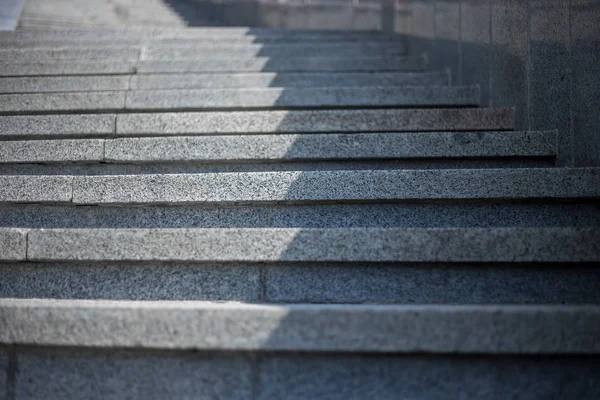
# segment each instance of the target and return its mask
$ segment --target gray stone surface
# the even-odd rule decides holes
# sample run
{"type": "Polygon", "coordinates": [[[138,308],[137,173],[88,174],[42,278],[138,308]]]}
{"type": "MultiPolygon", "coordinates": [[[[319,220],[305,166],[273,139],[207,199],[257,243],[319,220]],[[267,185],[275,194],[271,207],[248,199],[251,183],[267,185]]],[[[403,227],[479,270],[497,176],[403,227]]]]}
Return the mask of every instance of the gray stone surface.
{"type": "Polygon", "coordinates": [[[106,352],[77,349],[20,349],[18,353],[19,373],[16,380],[15,391],[17,399],[52,399],[76,400],[84,398],[92,400],[141,399],[155,400],[166,399],[252,399],[252,358],[247,355],[234,353],[160,352],[136,352],[116,351],[106,352]]]}
{"type": "Polygon", "coordinates": [[[461,17],[460,31],[461,43],[460,56],[462,69],[459,76],[458,84],[479,84],[481,88],[481,103],[484,107],[490,104],[491,88],[491,64],[492,60],[491,39],[491,13],[489,0],[462,0],[460,13],[461,17]]]}
{"type": "Polygon", "coordinates": [[[591,400],[600,398],[600,388],[594,383],[600,371],[600,362],[597,358],[555,357],[520,357],[500,356],[488,357],[413,355],[392,356],[362,355],[300,354],[278,354],[262,357],[260,376],[260,391],[258,399],[262,400],[287,399],[291,400],[310,399],[348,400],[377,399],[387,400],[406,399],[440,400],[483,398],[493,400],[518,399],[563,399],[573,398],[591,400]]]}
{"type": "Polygon", "coordinates": [[[27,231],[25,230],[10,228],[0,228],[0,259],[5,260],[22,260],[26,259],[26,251],[27,231]]]}
{"type": "Polygon", "coordinates": [[[0,225],[11,227],[56,228],[235,228],[243,227],[260,228],[346,228],[352,227],[391,228],[421,227],[425,228],[446,227],[478,227],[483,228],[503,226],[508,227],[600,227],[600,204],[592,200],[572,202],[551,201],[471,202],[457,200],[452,202],[387,202],[352,204],[270,204],[256,205],[180,206],[160,205],[131,207],[51,205],[5,205],[0,208],[0,225]]]}
{"type": "Polygon", "coordinates": [[[295,43],[277,44],[253,44],[239,45],[230,43],[222,45],[208,45],[200,43],[193,45],[184,45],[172,44],[167,46],[160,44],[152,44],[145,46],[142,59],[149,60],[170,60],[203,59],[209,53],[211,57],[218,58],[268,57],[274,60],[279,58],[298,57],[355,57],[359,55],[363,57],[371,56],[380,57],[399,55],[405,55],[406,51],[400,43],[389,42],[337,43],[324,43],[314,42],[310,44],[299,44],[295,43]]]}
{"type": "Polygon", "coordinates": [[[192,174],[97,176],[74,176],[73,181],[73,203],[78,204],[158,204],[270,202],[410,200],[423,199],[495,199],[592,198],[600,197],[600,169],[568,169],[564,170],[546,169],[492,169],[464,170],[387,170],[343,171],[296,171],[216,174],[192,174]]]}
{"type": "Polygon", "coordinates": [[[19,163],[74,162],[94,161],[101,162],[104,158],[104,141],[99,139],[93,139],[89,140],[46,140],[24,141],[0,141],[0,163],[19,163]]]}
{"type": "Polygon", "coordinates": [[[51,92],[62,92],[79,91],[83,92],[92,91],[101,91],[124,90],[128,89],[130,76],[77,76],[55,77],[24,77],[4,78],[0,79],[0,93],[28,93],[51,92]]]}
{"type": "Polygon", "coordinates": [[[436,87],[416,86],[406,87],[371,87],[351,88],[329,87],[315,88],[263,88],[160,90],[131,91],[127,93],[126,109],[131,110],[206,109],[224,109],[228,108],[239,109],[268,108],[297,108],[366,107],[439,106],[472,106],[479,104],[479,87],[460,87],[440,86],[436,87]]]}
{"type": "Polygon", "coordinates": [[[49,203],[70,202],[72,199],[72,185],[73,177],[69,176],[0,176],[0,203],[49,203]]]}
{"type": "Polygon", "coordinates": [[[36,116],[0,116],[0,137],[4,138],[41,137],[47,136],[52,137],[75,136],[89,137],[90,136],[106,136],[115,132],[116,116],[114,115],[104,114],[106,115],[58,115],[36,116]]]}
{"type": "Polygon", "coordinates": [[[529,125],[529,110],[528,106],[529,96],[528,76],[529,34],[529,3],[517,0],[490,0],[491,14],[492,61],[491,80],[491,105],[496,106],[515,106],[516,129],[526,129],[529,125]]]}
{"type": "Polygon", "coordinates": [[[252,57],[254,58],[226,59],[207,59],[172,61],[143,60],[138,63],[137,71],[141,73],[156,73],[177,72],[181,73],[192,72],[315,72],[319,71],[326,72],[346,72],[393,71],[420,71],[425,69],[425,60],[420,57],[334,57],[290,58],[252,57]]]}
{"type": "Polygon", "coordinates": [[[51,111],[68,111],[72,112],[83,111],[109,111],[122,110],[125,106],[125,93],[121,91],[107,91],[105,92],[79,92],[45,93],[9,94],[0,95],[0,112],[7,113],[17,113],[51,111]]]}
{"type": "Polygon", "coordinates": [[[343,132],[427,131],[451,131],[512,130],[514,126],[514,113],[512,109],[422,109],[354,110],[270,111],[190,113],[123,114],[117,117],[117,134],[122,135],[131,135],[211,134],[215,133],[224,134],[264,133],[343,132]]]}
{"type": "Polygon", "coordinates": [[[172,262],[168,263],[26,263],[0,263],[0,296],[6,298],[96,299],[127,300],[179,300],[236,301],[278,303],[330,303],[489,304],[600,304],[600,294],[597,289],[600,279],[598,264],[586,266],[569,264],[518,264],[506,265],[488,264],[464,265],[444,264],[440,265],[428,264],[418,266],[400,263],[318,263],[218,264],[172,262]],[[259,286],[260,268],[262,272],[264,287],[259,286]]]}
{"type": "Polygon", "coordinates": [[[130,47],[119,47],[111,48],[101,47],[99,48],[69,48],[63,49],[59,48],[43,49],[37,49],[33,48],[27,49],[0,49],[0,60],[7,62],[17,63],[38,62],[53,60],[65,60],[65,62],[73,62],[73,60],[85,61],[88,60],[101,60],[106,61],[110,60],[121,61],[134,61],[138,60],[140,52],[140,48],[130,47]]]}
{"type": "Polygon", "coordinates": [[[49,75],[91,75],[114,74],[129,74],[135,72],[135,67],[132,62],[120,61],[93,61],[85,62],[79,61],[75,62],[67,60],[64,61],[27,63],[22,63],[0,62],[0,77],[9,76],[26,76],[49,75]]]}
{"type": "MultiPolygon", "coordinates": [[[[150,74],[132,75],[131,80],[131,89],[182,89],[225,88],[294,87],[326,87],[394,86],[423,85],[443,86],[449,83],[449,75],[446,70],[438,72],[389,72],[367,73],[279,73],[267,72],[263,73],[197,74],[150,74]]],[[[0,80],[0,89],[5,84],[0,80]]]]}
{"type": "MultiPolygon", "coordinates": [[[[105,146],[105,156],[108,161],[119,162],[155,162],[192,161],[203,162],[213,160],[268,160],[355,159],[457,157],[553,156],[555,152],[555,132],[461,132],[457,133],[447,132],[418,133],[320,134],[286,135],[255,135],[145,138],[124,138],[107,140],[105,146]]],[[[3,142],[12,143],[18,149],[27,142],[3,142]]]]}
{"type": "Polygon", "coordinates": [[[343,352],[508,354],[600,354],[600,345],[596,339],[600,333],[600,307],[589,305],[568,306],[554,305],[510,306],[442,305],[255,305],[236,303],[190,302],[113,301],[2,299],[0,303],[0,318],[6,322],[6,329],[0,330],[0,343],[21,345],[54,346],[142,348],[192,350],[330,351],[343,352]]]}
{"type": "Polygon", "coordinates": [[[597,105],[600,100],[600,32],[598,28],[598,22],[600,18],[600,4],[593,0],[575,0],[570,3],[571,41],[572,95],[572,123],[574,147],[574,166],[600,166],[600,142],[598,128],[600,121],[600,116],[597,105]]]}
{"type": "Polygon", "coordinates": [[[543,129],[551,126],[559,132],[557,143],[558,151],[557,162],[558,166],[573,166],[573,147],[571,127],[571,95],[572,76],[569,72],[571,60],[570,49],[570,24],[569,3],[561,0],[532,0],[530,7],[530,24],[531,28],[529,46],[529,61],[531,66],[529,73],[530,114],[529,118],[530,126],[534,129],[543,129]]]}
{"type": "MultiPolygon", "coordinates": [[[[584,266],[545,264],[496,265],[484,264],[474,265],[436,264],[419,265],[363,263],[344,264],[340,263],[308,263],[270,266],[264,269],[265,301],[275,303],[358,303],[463,304],[467,303],[490,304],[600,304],[600,294],[597,289],[600,282],[600,272],[598,265],[584,266]]],[[[9,285],[13,280],[4,273],[2,279],[9,285]]],[[[62,280],[62,275],[53,280],[62,280]]]]}
{"type": "Polygon", "coordinates": [[[431,65],[435,68],[448,68],[451,73],[452,78],[456,83],[460,75],[461,63],[460,57],[461,47],[460,35],[461,15],[461,6],[460,2],[454,1],[435,1],[435,41],[433,44],[434,48],[430,55],[431,65]]]}
{"type": "Polygon", "coordinates": [[[110,299],[117,300],[180,300],[239,301],[260,302],[259,271],[258,265],[224,264],[158,263],[87,263],[82,264],[62,263],[21,263],[0,264],[0,296],[12,298],[110,299]]]}
{"type": "Polygon", "coordinates": [[[450,228],[428,229],[419,228],[391,229],[364,228],[360,229],[242,229],[228,229],[121,229],[105,230],[79,229],[33,230],[28,233],[28,260],[37,261],[53,260],[118,261],[136,260],[169,261],[241,261],[263,262],[272,261],[420,262],[600,262],[600,230],[593,228],[450,228]]]}
{"type": "Polygon", "coordinates": [[[9,394],[8,378],[9,358],[8,352],[5,351],[3,347],[0,347],[0,395],[5,399],[7,399],[9,394]]]}

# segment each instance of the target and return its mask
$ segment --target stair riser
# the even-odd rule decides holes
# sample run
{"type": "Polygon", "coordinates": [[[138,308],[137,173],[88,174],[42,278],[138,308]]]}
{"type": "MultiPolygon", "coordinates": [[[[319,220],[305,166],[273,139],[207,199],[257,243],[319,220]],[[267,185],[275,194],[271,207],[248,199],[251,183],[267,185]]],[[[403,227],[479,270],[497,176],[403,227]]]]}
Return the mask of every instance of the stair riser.
{"type": "MultiPolygon", "coordinates": [[[[492,400],[504,400],[508,398],[546,399],[558,393],[573,399],[594,400],[600,397],[600,388],[594,383],[600,371],[600,359],[594,357],[580,358],[571,357],[451,356],[408,355],[404,356],[316,354],[290,354],[274,353],[263,355],[248,353],[113,351],[105,350],[34,348],[18,347],[10,352],[19,369],[11,384],[17,397],[38,400],[57,397],[66,400],[78,400],[84,397],[110,400],[126,398],[145,399],[185,398],[252,399],[266,400],[283,399],[298,400],[310,398],[317,399],[346,400],[416,398],[429,400],[467,398],[484,398],[492,400]]],[[[8,356],[0,357],[0,362],[8,363],[8,356]]]]}
{"type": "Polygon", "coordinates": [[[600,304],[600,294],[597,289],[600,282],[600,264],[579,265],[555,264],[477,264],[470,265],[450,264],[394,264],[360,263],[238,264],[151,263],[27,263],[0,263],[0,297],[11,298],[94,299],[123,300],[180,300],[235,301],[267,303],[345,303],[410,304],[424,303],[435,304],[600,304]]]}
{"type": "Polygon", "coordinates": [[[143,207],[124,207],[12,205],[0,207],[0,227],[54,228],[177,228],[294,227],[304,228],[355,227],[490,227],[498,226],[513,227],[600,227],[600,205],[596,202],[567,203],[546,201],[533,204],[529,201],[518,203],[477,203],[458,201],[454,202],[434,203],[429,202],[413,203],[280,205],[248,206],[221,206],[215,207],[189,206],[167,207],[163,206],[143,207]]]}

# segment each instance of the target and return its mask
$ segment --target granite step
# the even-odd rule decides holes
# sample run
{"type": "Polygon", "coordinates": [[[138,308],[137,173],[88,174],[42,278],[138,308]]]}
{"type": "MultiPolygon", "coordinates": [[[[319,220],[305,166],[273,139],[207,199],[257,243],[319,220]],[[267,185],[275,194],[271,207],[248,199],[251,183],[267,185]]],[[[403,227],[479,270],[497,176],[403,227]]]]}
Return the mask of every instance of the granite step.
{"type": "Polygon", "coordinates": [[[452,108],[440,109],[428,108],[426,109],[384,109],[336,110],[245,111],[182,113],[147,113],[87,115],[74,114],[54,115],[0,116],[0,135],[1,139],[32,138],[100,137],[113,136],[173,136],[284,133],[341,133],[443,131],[493,131],[514,129],[514,110],[509,108],[452,108]]]}
{"type": "Polygon", "coordinates": [[[63,346],[73,347],[187,350],[243,351],[384,353],[479,354],[594,355],[600,353],[600,346],[597,341],[600,323],[600,310],[598,306],[514,306],[486,306],[386,305],[256,305],[233,303],[179,302],[133,302],[58,300],[34,300],[2,299],[0,303],[0,314],[7,325],[0,333],[0,343],[8,345],[63,346]],[[65,327],[78,327],[65,334],[65,327]],[[53,323],[58,317],[63,324],[53,323]]]}
{"type": "Polygon", "coordinates": [[[598,324],[598,306],[426,306],[324,305],[252,305],[232,303],[182,302],[140,302],[17,300],[5,299],[0,304],[0,314],[9,328],[1,332],[0,362],[4,365],[18,365],[18,374],[9,375],[11,392],[19,398],[39,399],[53,397],[69,400],[83,397],[152,399],[171,398],[276,399],[364,399],[376,392],[378,399],[419,398],[424,392],[439,400],[459,397],[499,400],[508,397],[543,398],[559,392],[569,398],[593,400],[600,396],[595,380],[600,368],[597,340],[598,324]]]}
{"type": "Polygon", "coordinates": [[[168,40],[208,40],[215,39],[227,41],[244,40],[256,42],[279,40],[292,41],[308,40],[321,42],[328,40],[350,41],[379,40],[399,41],[399,35],[378,32],[360,31],[295,30],[291,29],[287,30],[263,28],[223,27],[193,28],[188,27],[184,29],[163,28],[153,29],[116,29],[112,28],[96,29],[58,29],[20,30],[12,32],[0,32],[0,43],[7,41],[32,41],[36,40],[57,41],[76,41],[117,40],[124,39],[128,40],[139,39],[168,40]]]}
{"type": "Polygon", "coordinates": [[[477,106],[481,95],[478,86],[441,86],[435,87],[415,86],[403,87],[326,87],[304,88],[212,89],[165,90],[73,92],[6,94],[0,95],[0,113],[5,113],[76,112],[89,111],[100,112],[160,110],[216,110],[231,109],[236,110],[269,109],[370,107],[477,106]]]}
{"type": "Polygon", "coordinates": [[[117,164],[132,163],[220,163],[253,162],[332,161],[436,159],[447,158],[453,159],[538,157],[543,158],[552,158],[556,156],[556,131],[512,132],[437,132],[393,133],[273,135],[234,135],[218,136],[94,139],[9,141],[0,141],[0,164],[29,163],[113,163],[117,164]]]}
{"type": "Polygon", "coordinates": [[[134,90],[161,89],[195,89],[218,88],[257,88],[280,87],[285,88],[308,87],[318,87],[405,86],[447,86],[450,81],[449,71],[402,73],[389,72],[377,73],[288,73],[280,74],[274,73],[186,74],[126,75],[109,75],[34,77],[8,77],[0,78],[0,93],[26,93],[129,90],[130,86],[134,90]]]}
{"type": "Polygon", "coordinates": [[[40,62],[58,60],[64,60],[65,63],[71,60],[101,60],[104,62],[110,62],[110,60],[119,61],[134,61],[139,59],[140,55],[140,48],[128,47],[96,48],[78,48],[72,49],[66,48],[34,49],[0,49],[0,62],[21,63],[40,62]]]}
{"type": "Polygon", "coordinates": [[[113,60],[137,60],[141,57],[147,60],[169,60],[217,58],[241,58],[264,57],[274,58],[281,57],[339,57],[398,56],[405,55],[406,51],[402,47],[391,42],[351,43],[338,42],[331,44],[315,42],[311,44],[302,43],[282,44],[248,44],[218,45],[194,44],[183,45],[176,43],[166,45],[158,42],[152,43],[122,45],[114,44],[110,46],[105,45],[55,46],[50,48],[38,47],[7,47],[0,49],[0,60],[14,62],[25,62],[55,60],[87,60],[92,59],[113,60]]]}
{"type": "Polygon", "coordinates": [[[140,60],[137,66],[137,71],[141,73],[210,73],[215,72],[219,73],[226,72],[364,72],[387,71],[424,71],[427,67],[427,60],[423,57],[391,57],[286,57],[282,58],[260,57],[238,58],[218,58],[174,61],[152,60],[140,60]]]}
{"type": "Polygon", "coordinates": [[[5,62],[0,62],[0,77],[35,76],[51,76],[74,75],[100,75],[131,74],[136,71],[135,62],[113,60],[115,61],[78,61],[68,62],[60,61],[32,62],[19,63],[5,62]]]}
{"type": "MultiPolygon", "coordinates": [[[[249,88],[272,87],[292,88],[297,87],[333,87],[394,86],[447,86],[450,82],[449,70],[436,72],[388,72],[366,73],[340,73],[336,72],[322,73],[275,73],[271,72],[259,73],[168,74],[138,74],[131,77],[131,89],[188,89],[221,88],[229,87],[234,88],[249,88]]],[[[0,90],[2,90],[2,80],[0,80],[0,90]]]]}
{"type": "Polygon", "coordinates": [[[571,199],[594,199],[600,196],[600,169],[593,168],[575,169],[533,168],[515,169],[466,169],[317,171],[251,172],[187,174],[168,174],[73,176],[0,175],[0,203],[27,203],[107,205],[167,204],[176,205],[200,205],[272,203],[348,203],[414,201],[500,200],[571,199]]]}
{"type": "Polygon", "coordinates": [[[335,57],[399,56],[408,54],[402,45],[391,42],[372,42],[350,43],[339,42],[331,44],[327,43],[314,42],[310,44],[302,43],[268,44],[237,44],[217,45],[195,44],[183,45],[176,43],[165,45],[161,43],[153,43],[145,45],[142,52],[142,59],[149,60],[178,60],[193,59],[220,58],[269,57],[273,59],[280,57],[335,57]]]}
{"type": "Polygon", "coordinates": [[[237,301],[271,303],[355,303],[400,304],[404,303],[447,304],[600,304],[600,296],[596,288],[600,280],[600,230],[596,228],[477,228],[391,229],[373,228],[351,229],[233,229],[0,229],[3,246],[0,256],[0,296],[18,298],[61,298],[131,300],[184,300],[237,301]]]}

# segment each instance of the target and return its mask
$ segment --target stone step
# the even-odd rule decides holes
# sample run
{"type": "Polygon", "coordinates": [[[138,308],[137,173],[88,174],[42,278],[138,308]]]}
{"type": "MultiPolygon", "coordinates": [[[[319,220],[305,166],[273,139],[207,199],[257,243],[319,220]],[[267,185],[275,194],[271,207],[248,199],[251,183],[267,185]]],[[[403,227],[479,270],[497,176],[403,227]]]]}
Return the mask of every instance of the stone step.
{"type": "Polygon", "coordinates": [[[271,73],[187,74],[126,75],[72,76],[16,77],[8,77],[0,78],[0,93],[22,93],[96,91],[126,90],[130,88],[135,90],[158,89],[194,89],[217,88],[256,88],[279,87],[287,88],[302,87],[328,87],[395,86],[445,86],[449,84],[450,78],[448,70],[438,72],[407,72],[401,73],[391,72],[369,73],[271,73]]]}
{"type": "Polygon", "coordinates": [[[506,108],[487,108],[437,109],[422,109],[310,110],[272,111],[247,111],[180,113],[160,113],[81,115],[74,114],[58,115],[0,116],[0,135],[3,139],[14,138],[45,138],[124,136],[152,136],[237,134],[292,133],[394,132],[427,131],[493,131],[514,129],[514,110],[506,108]]]}
{"type": "Polygon", "coordinates": [[[94,62],[88,61],[76,61],[72,62],[62,61],[32,62],[22,63],[0,62],[0,77],[23,76],[87,75],[130,74],[136,72],[135,63],[126,61],[104,61],[98,60],[94,62]]]}
{"type": "Polygon", "coordinates": [[[600,197],[600,169],[590,168],[581,169],[523,168],[524,169],[390,170],[331,171],[244,172],[232,173],[117,175],[95,176],[30,176],[26,175],[0,176],[0,203],[32,203],[105,204],[169,204],[176,205],[208,204],[342,202],[375,202],[431,200],[486,200],[587,199],[600,197]]]}
{"type": "Polygon", "coordinates": [[[365,72],[388,71],[422,71],[426,69],[426,60],[422,57],[311,57],[307,58],[299,57],[274,58],[268,57],[254,57],[250,58],[229,59],[223,58],[173,61],[151,60],[143,60],[138,63],[137,71],[141,73],[180,73],[245,72],[365,72]]]}
{"type": "Polygon", "coordinates": [[[303,43],[267,44],[238,44],[216,45],[195,44],[183,45],[176,43],[169,45],[159,43],[145,45],[142,51],[142,59],[149,60],[176,60],[216,58],[220,57],[229,58],[267,57],[274,61],[282,57],[286,58],[291,57],[359,57],[376,56],[383,57],[407,55],[402,43],[386,42],[344,43],[345,42],[329,43],[314,42],[310,44],[303,43]]]}
{"type": "Polygon", "coordinates": [[[600,304],[600,268],[598,263],[506,262],[455,263],[361,262],[218,262],[146,261],[142,262],[120,261],[6,261],[0,263],[0,298],[96,299],[121,300],[178,300],[239,301],[259,303],[412,304],[600,304]]]}
{"type": "Polygon", "coordinates": [[[99,111],[104,112],[154,110],[203,110],[281,108],[332,108],[355,107],[407,107],[430,106],[477,106],[481,95],[478,86],[457,87],[453,86],[407,86],[403,87],[330,87],[300,88],[216,89],[117,91],[71,92],[10,94],[0,95],[0,113],[29,113],[63,111],[79,112],[84,111],[99,111]]]}
{"type": "Polygon", "coordinates": [[[417,86],[408,86],[404,87],[376,87],[342,88],[337,87],[301,88],[219,89],[155,90],[133,91],[128,92],[125,107],[129,110],[163,110],[174,109],[191,110],[232,108],[237,109],[270,108],[316,108],[339,107],[379,107],[458,106],[475,106],[479,104],[480,95],[479,86],[439,86],[435,87],[417,86]]]}
{"type": "MultiPolygon", "coordinates": [[[[280,87],[286,88],[299,87],[329,87],[396,86],[444,86],[449,84],[450,80],[449,71],[442,71],[438,72],[388,72],[366,73],[338,73],[334,72],[324,73],[237,73],[221,74],[217,73],[211,74],[148,74],[132,75],[131,80],[131,89],[186,89],[223,88],[228,87],[239,88],[280,87]]],[[[4,83],[0,79],[0,91],[4,83]]]]}
{"type": "Polygon", "coordinates": [[[424,305],[256,305],[235,303],[100,301],[2,299],[0,303],[0,315],[6,327],[0,333],[0,343],[7,345],[139,349],[284,352],[413,353],[447,354],[594,355],[600,353],[598,338],[600,322],[600,307],[590,305],[571,306],[461,305],[450,306],[424,305]]]}
{"type": "Polygon", "coordinates": [[[141,57],[147,60],[170,60],[218,58],[241,58],[264,57],[275,59],[279,57],[338,57],[399,56],[407,54],[402,46],[393,42],[350,43],[338,42],[333,44],[314,42],[310,44],[303,43],[269,44],[235,44],[221,45],[191,44],[184,45],[176,43],[168,45],[159,42],[150,44],[126,45],[93,45],[54,47],[24,47],[10,48],[6,46],[0,50],[0,60],[7,62],[30,62],[54,60],[88,60],[93,59],[112,60],[137,60],[141,57]]]}
{"type": "Polygon", "coordinates": [[[128,90],[131,76],[123,75],[92,75],[90,76],[28,77],[8,77],[0,78],[0,93],[31,93],[54,92],[80,92],[128,90]]]}
{"type": "Polygon", "coordinates": [[[191,40],[219,40],[228,41],[245,40],[257,43],[275,41],[298,41],[302,40],[319,41],[335,40],[344,41],[387,40],[399,41],[401,36],[387,33],[363,31],[296,30],[292,29],[287,30],[262,28],[229,28],[225,27],[189,28],[182,29],[86,29],[59,29],[37,30],[20,30],[12,32],[0,32],[0,43],[15,41],[34,41],[38,40],[51,41],[72,41],[79,42],[83,41],[114,40],[191,40]]]}
{"type": "Polygon", "coordinates": [[[112,60],[117,61],[134,61],[139,59],[140,55],[140,49],[132,47],[115,47],[111,48],[85,48],[65,49],[61,48],[39,49],[0,49],[0,61],[14,63],[23,63],[40,62],[58,60],[64,60],[65,64],[69,60],[92,60],[96,59],[105,62],[112,60]]]}
{"type": "Polygon", "coordinates": [[[0,163],[59,163],[82,162],[128,163],[170,163],[273,162],[327,160],[346,160],[462,158],[541,157],[551,158],[556,155],[556,131],[542,132],[440,132],[341,134],[263,135],[133,138],[13,141],[0,141],[0,163]]]}

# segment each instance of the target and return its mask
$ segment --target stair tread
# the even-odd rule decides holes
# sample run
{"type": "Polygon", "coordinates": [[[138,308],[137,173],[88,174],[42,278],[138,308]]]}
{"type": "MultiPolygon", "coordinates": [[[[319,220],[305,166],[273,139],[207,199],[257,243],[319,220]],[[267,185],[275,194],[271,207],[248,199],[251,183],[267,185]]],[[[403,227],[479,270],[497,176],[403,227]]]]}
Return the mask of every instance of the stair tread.
{"type": "Polygon", "coordinates": [[[600,323],[600,307],[588,305],[569,306],[471,305],[258,305],[234,303],[144,301],[19,300],[3,298],[0,302],[0,316],[6,327],[0,331],[0,343],[19,345],[190,350],[294,351],[299,352],[311,351],[464,354],[599,354],[600,346],[597,340],[600,323]]]}

